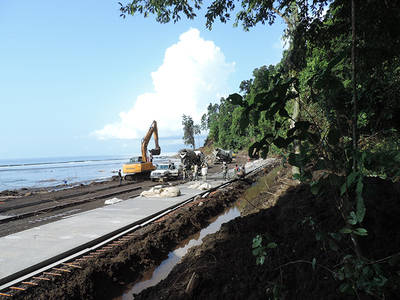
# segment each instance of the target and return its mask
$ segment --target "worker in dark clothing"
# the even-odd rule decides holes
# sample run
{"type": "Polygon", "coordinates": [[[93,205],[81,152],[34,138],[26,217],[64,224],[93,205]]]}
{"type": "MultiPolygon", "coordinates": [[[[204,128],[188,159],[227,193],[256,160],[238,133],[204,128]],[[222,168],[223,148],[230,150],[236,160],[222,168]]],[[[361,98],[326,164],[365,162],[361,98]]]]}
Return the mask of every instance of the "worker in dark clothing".
{"type": "Polygon", "coordinates": [[[121,170],[119,170],[118,173],[119,181],[119,185],[123,184],[122,183],[122,177],[121,170]]]}

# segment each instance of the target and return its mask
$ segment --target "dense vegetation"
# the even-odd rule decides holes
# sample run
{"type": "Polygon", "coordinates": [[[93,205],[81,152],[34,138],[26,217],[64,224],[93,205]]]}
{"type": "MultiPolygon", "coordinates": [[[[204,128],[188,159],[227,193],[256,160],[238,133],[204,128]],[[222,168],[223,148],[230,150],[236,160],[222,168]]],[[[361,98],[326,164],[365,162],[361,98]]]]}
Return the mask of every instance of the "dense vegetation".
{"type": "MultiPolygon", "coordinates": [[[[236,12],[236,23],[241,23],[246,30],[258,23],[272,23],[278,15],[287,23],[286,37],[291,45],[279,64],[254,70],[253,79],[242,81],[239,92],[221,100],[219,104],[210,104],[207,114],[203,118],[202,126],[209,129],[209,138],[222,148],[239,149],[249,145],[250,156],[266,156],[272,151],[278,152],[293,166],[297,167],[294,177],[311,186],[311,191],[317,195],[323,195],[335,202],[345,224],[332,233],[323,233],[316,237],[317,241],[324,239],[343,259],[330,267],[335,280],[341,281],[340,291],[360,297],[364,295],[385,299],[385,289],[397,287],[400,281],[398,264],[389,261],[399,252],[387,258],[367,257],[358,240],[369,234],[362,224],[366,214],[364,177],[374,175],[398,181],[400,174],[400,1],[364,0],[336,0],[332,1],[316,0],[280,0],[274,1],[242,0],[240,10],[235,7],[236,1],[225,1],[215,0],[207,9],[206,19],[209,29],[216,18],[226,23],[232,12],[236,12]],[[335,243],[340,240],[348,242],[340,248],[335,243]],[[329,3],[329,8],[323,14],[323,9],[329,3]]],[[[190,18],[196,17],[195,11],[202,6],[202,1],[194,1],[193,6],[187,1],[164,1],[136,0],[120,9],[124,13],[155,13],[159,22],[178,21],[181,13],[190,18]]],[[[253,249],[258,263],[262,264],[269,248],[278,246],[264,241],[266,232],[254,238],[253,249]]],[[[314,268],[319,264],[314,258],[311,262],[314,268]]]]}
{"type": "MultiPolygon", "coordinates": [[[[202,116],[202,128],[208,130],[208,141],[213,143],[215,146],[227,149],[237,150],[246,149],[252,144],[266,135],[271,134],[275,131],[282,135],[289,127],[279,115],[276,116],[276,120],[282,122],[282,128],[275,128],[274,123],[266,117],[265,113],[260,113],[254,110],[248,112],[248,117],[243,106],[233,103],[229,99],[221,98],[219,104],[210,104],[207,109],[207,113],[202,116]],[[249,123],[241,127],[242,118],[246,118],[249,117],[249,123]]],[[[263,66],[254,70],[252,79],[242,81],[239,88],[244,95],[243,97],[247,103],[251,103],[252,99],[259,93],[263,92],[273,87],[273,78],[277,73],[280,67],[280,63],[276,66],[263,66]]],[[[272,144],[271,151],[276,153],[281,151],[272,144]]],[[[288,102],[287,107],[289,111],[292,111],[292,104],[288,102]]]]}

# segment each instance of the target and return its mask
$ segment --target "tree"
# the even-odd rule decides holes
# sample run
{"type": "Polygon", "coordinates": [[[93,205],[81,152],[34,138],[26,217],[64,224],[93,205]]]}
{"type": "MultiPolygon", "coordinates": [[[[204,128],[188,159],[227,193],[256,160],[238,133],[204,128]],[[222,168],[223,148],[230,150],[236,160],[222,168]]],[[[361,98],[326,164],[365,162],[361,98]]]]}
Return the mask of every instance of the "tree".
{"type": "Polygon", "coordinates": [[[195,149],[195,135],[199,134],[201,133],[201,129],[199,125],[195,125],[191,116],[188,116],[184,114],[182,117],[182,121],[184,136],[183,135],[184,144],[187,145],[192,145],[193,149],[195,149]]]}
{"type": "MultiPolygon", "coordinates": [[[[311,15],[316,16],[321,16],[325,5],[331,1],[327,0],[314,0],[310,1],[304,0],[215,0],[207,7],[207,11],[205,15],[207,28],[211,29],[214,22],[218,18],[223,24],[231,19],[231,14],[236,13],[235,26],[241,23],[245,31],[259,23],[264,24],[266,23],[271,24],[275,22],[276,14],[288,20],[293,12],[294,3],[299,9],[299,16],[307,20],[311,15]]],[[[183,15],[190,19],[197,17],[196,11],[200,10],[204,4],[202,0],[187,1],[181,0],[176,1],[166,0],[155,1],[149,0],[132,0],[125,4],[119,2],[120,6],[121,16],[124,17],[138,13],[147,18],[150,14],[155,15],[156,20],[161,23],[176,22],[180,20],[183,15]]]]}

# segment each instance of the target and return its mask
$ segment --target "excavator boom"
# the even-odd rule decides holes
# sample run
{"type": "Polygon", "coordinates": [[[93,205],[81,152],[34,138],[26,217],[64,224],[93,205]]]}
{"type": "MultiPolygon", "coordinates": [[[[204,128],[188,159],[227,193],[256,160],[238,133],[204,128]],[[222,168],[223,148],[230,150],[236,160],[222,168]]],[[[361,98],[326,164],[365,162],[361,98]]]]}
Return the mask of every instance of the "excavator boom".
{"type": "Polygon", "coordinates": [[[158,143],[158,133],[157,122],[153,121],[146,135],[143,139],[142,141],[141,148],[143,162],[147,162],[149,161],[147,155],[147,147],[152,135],[153,135],[155,144],[155,148],[150,150],[151,155],[159,155],[161,152],[161,150],[158,143]]]}
{"type": "Polygon", "coordinates": [[[147,155],[147,147],[152,135],[153,135],[155,144],[155,148],[150,150],[151,155],[159,155],[161,152],[158,141],[158,135],[157,122],[153,121],[146,135],[142,140],[141,147],[141,151],[142,155],[141,157],[131,158],[131,163],[123,165],[123,172],[125,176],[125,179],[133,179],[136,177],[149,177],[151,171],[152,171],[156,168],[149,159],[147,155]]]}

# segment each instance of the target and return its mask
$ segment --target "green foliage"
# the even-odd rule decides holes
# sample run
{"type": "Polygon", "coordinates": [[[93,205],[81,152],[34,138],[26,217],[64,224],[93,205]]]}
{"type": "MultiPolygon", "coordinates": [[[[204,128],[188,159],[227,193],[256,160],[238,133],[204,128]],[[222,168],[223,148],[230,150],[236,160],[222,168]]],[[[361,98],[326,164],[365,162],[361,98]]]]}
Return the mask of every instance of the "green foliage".
{"type": "MultiPolygon", "coordinates": [[[[263,24],[267,23],[272,24],[275,20],[277,10],[273,7],[277,7],[281,10],[280,15],[285,15],[285,19],[292,11],[292,1],[284,0],[274,0],[252,1],[247,0],[237,1],[227,1],[215,0],[207,4],[207,11],[205,15],[207,28],[211,29],[216,19],[223,23],[225,23],[231,19],[231,15],[235,12],[236,16],[234,25],[242,24],[244,29],[247,30],[259,23],[263,24]]],[[[120,6],[121,16],[125,18],[126,15],[143,14],[144,18],[150,15],[155,15],[156,20],[161,23],[176,22],[180,20],[183,15],[190,20],[197,16],[196,11],[200,10],[204,4],[202,0],[184,1],[161,0],[157,1],[147,0],[130,0],[126,5],[119,2],[120,6]]],[[[311,5],[304,5],[304,1],[297,0],[302,10],[301,15],[312,14],[319,17],[323,12],[323,8],[328,0],[313,0],[311,5]]]]}
{"type": "Polygon", "coordinates": [[[266,244],[268,245],[262,245],[263,239],[261,235],[257,235],[253,240],[252,245],[252,253],[256,258],[256,264],[259,265],[263,265],[265,261],[265,259],[268,254],[267,250],[269,249],[273,249],[277,247],[276,243],[271,241],[266,244]]]}
{"type": "Polygon", "coordinates": [[[360,290],[367,294],[380,297],[384,297],[383,289],[388,279],[384,275],[382,270],[379,264],[372,264],[364,259],[355,257],[351,255],[347,255],[344,263],[336,272],[336,278],[342,282],[339,287],[339,290],[343,293],[353,295],[357,295],[360,290]]]}
{"type": "MultiPolygon", "coordinates": [[[[278,125],[291,122],[292,126],[282,131],[274,130],[255,141],[249,148],[249,155],[264,156],[270,146],[274,145],[286,153],[287,161],[300,169],[295,178],[310,185],[311,192],[316,195],[328,193],[332,196],[332,200],[342,204],[339,208],[344,218],[344,226],[336,232],[328,233],[318,230],[313,219],[305,220],[315,231],[316,240],[322,242],[324,246],[346,259],[344,263],[339,265],[334,271],[342,283],[338,289],[342,292],[357,295],[361,292],[383,298],[383,291],[389,274],[379,270],[379,265],[370,261],[362,255],[358,240],[368,235],[368,231],[362,224],[367,212],[364,200],[364,177],[370,174],[378,174],[396,181],[399,175],[399,139],[397,135],[399,129],[400,105],[398,90],[400,86],[398,79],[399,55],[383,46],[387,51],[383,57],[374,57],[370,54],[358,58],[358,65],[362,73],[357,74],[357,92],[359,100],[357,125],[360,125],[357,147],[354,147],[354,128],[352,122],[353,109],[350,71],[351,67],[349,54],[351,42],[348,31],[350,27],[349,2],[335,1],[328,12],[324,21],[314,20],[301,38],[308,46],[304,57],[297,62],[292,60],[290,64],[282,62],[273,79],[274,84],[250,96],[252,100],[246,101],[236,96],[228,98],[242,107],[248,121],[244,126],[250,126],[254,122],[250,116],[264,114],[271,125],[279,117],[278,125]],[[301,105],[299,120],[292,120],[288,110],[283,110],[293,101],[299,101],[301,105]],[[288,72],[284,65],[288,65],[296,71],[288,72]],[[322,176],[315,176],[316,172],[323,170],[322,176]],[[349,244],[353,249],[349,255],[349,244]],[[387,80],[382,81],[378,74],[387,80]]],[[[393,5],[382,7],[380,1],[369,1],[365,4],[358,3],[360,18],[369,18],[370,13],[365,8],[376,10],[381,7],[393,20],[393,5]]],[[[359,30],[366,34],[359,38],[360,52],[369,50],[364,46],[368,41],[365,36],[377,36],[382,28],[367,28],[367,21],[363,19],[358,25],[359,30]]],[[[393,34],[400,42],[400,31],[393,34]]],[[[314,269],[317,265],[316,260],[312,259],[311,264],[314,269]]],[[[394,9],[400,12],[400,5],[394,9]]],[[[393,33],[393,28],[386,29],[393,33]]]]}
{"type": "MultiPolygon", "coordinates": [[[[361,236],[367,235],[367,230],[363,228],[352,229],[351,227],[346,227],[335,233],[326,233],[320,230],[319,226],[312,217],[308,217],[303,220],[302,224],[308,224],[311,229],[315,232],[315,238],[318,243],[322,243],[322,249],[326,249],[327,244],[329,251],[332,251],[341,258],[341,263],[335,264],[331,273],[334,279],[340,281],[339,287],[339,291],[350,295],[358,295],[362,292],[380,299],[384,299],[385,290],[385,286],[389,279],[387,278],[382,264],[388,265],[388,261],[371,261],[366,258],[344,253],[345,246],[339,244],[346,241],[349,234],[355,234],[361,236]]],[[[354,225],[358,223],[355,213],[351,212],[348,223],[354,225]]],[[[314,257],[311,263],[314,271],[316,268],[317,262],[314,257]]]]}

